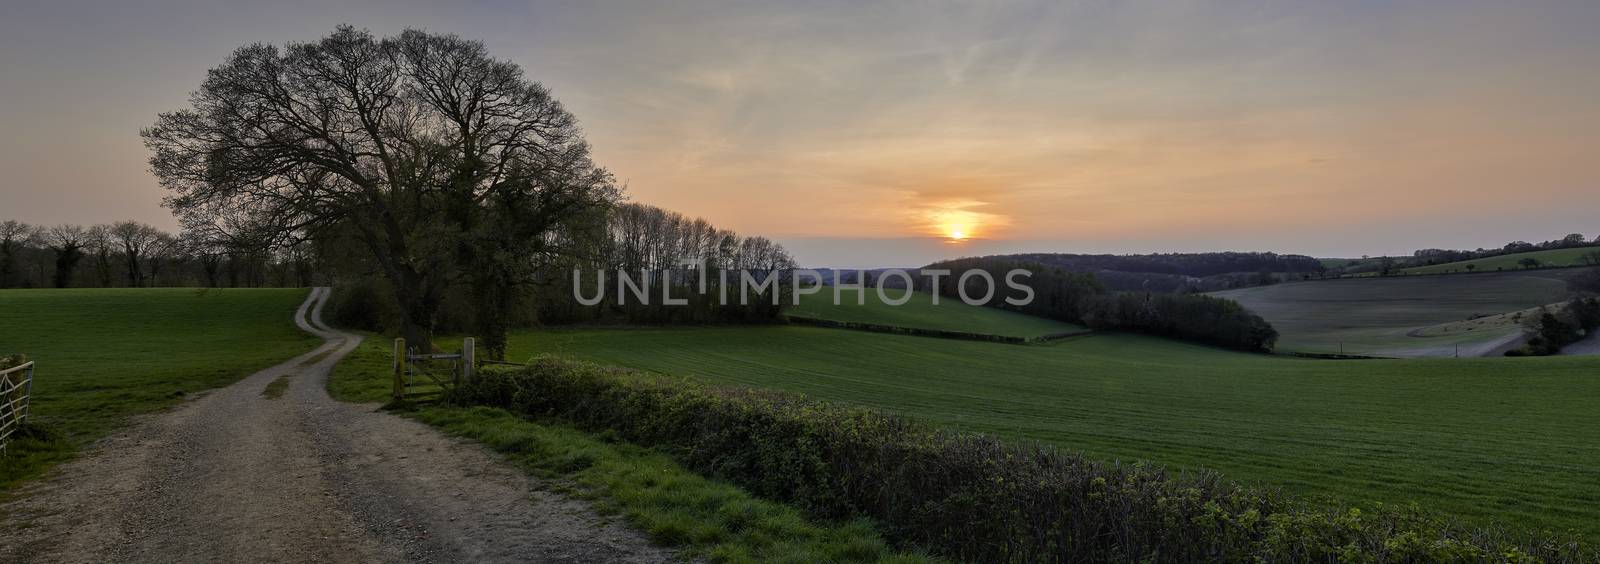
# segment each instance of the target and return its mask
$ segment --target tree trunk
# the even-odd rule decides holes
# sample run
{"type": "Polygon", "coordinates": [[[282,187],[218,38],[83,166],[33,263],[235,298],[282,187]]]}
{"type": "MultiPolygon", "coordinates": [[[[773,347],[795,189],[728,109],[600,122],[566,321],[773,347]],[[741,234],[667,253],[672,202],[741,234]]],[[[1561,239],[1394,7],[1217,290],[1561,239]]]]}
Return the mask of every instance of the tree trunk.
{"type": "Polygon", "coordinates": [[[0,251],[0,288],[9,288],[14,266],[14,250],[7,248],[0,251]]]}
{"type": "Polygon", "coordinates": [[[394,278],[396,304],[401,314],[402,336],[406,339],[407,347],[421,354],[433,353],[432,332],[434,320],[441,300],[438,292],[423,276],[407,270],[394,273],[394,278]]]}
{"type": "Polygon", "coordinates": [[[507,346],[510,311],[515,301],[515,287],[503,276],[495,274],[493,267],[484,266],[474,278],[474,308],[473,323],[479,340],[480,356],[493,360],[505,360],[505,351],[507,346]]]}

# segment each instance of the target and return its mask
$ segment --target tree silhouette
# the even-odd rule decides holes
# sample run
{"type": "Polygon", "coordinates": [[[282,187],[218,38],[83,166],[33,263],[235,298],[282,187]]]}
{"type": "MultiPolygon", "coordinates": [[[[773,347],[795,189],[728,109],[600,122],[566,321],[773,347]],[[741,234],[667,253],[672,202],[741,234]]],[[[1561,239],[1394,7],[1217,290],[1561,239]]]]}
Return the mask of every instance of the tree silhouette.
{"type": "Polygon", "coordinates": [[[582,209],[605,205],[618,194],[610,174],[593,164],[574,117],[539,84],[528,80],[515,64],[490,58],[483,43],[411,30],[381,40],[345,25],[318,41],[277,46],[256,44],[239,48],[201,84],[188,109],[161,114],[154,126],[142,131],[153,171],[171,194],[165,202],[190,227],[214,225],[283,247],[338,227],[360,241],[393,288],[405,336],[414,346],[430,347],[432,328],[447,283],[466,278],[489,308],[502,308],[530,253],[541,252],[543,236],[582,209]]]}

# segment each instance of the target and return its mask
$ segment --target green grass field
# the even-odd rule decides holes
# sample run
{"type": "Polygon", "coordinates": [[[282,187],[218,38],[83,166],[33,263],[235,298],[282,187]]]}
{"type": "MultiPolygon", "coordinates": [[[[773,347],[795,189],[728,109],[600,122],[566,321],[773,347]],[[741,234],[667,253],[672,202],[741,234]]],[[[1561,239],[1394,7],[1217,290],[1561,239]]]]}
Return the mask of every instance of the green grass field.
{"type": "Polygon", "coordinates": [[[540,331],[513,335],[512,359],[552,353],[704,379],[715,383],[788,389],[828,399],[891,410],[957,428],[1050,442],[1103,460],[1152,461],[1172,467],[1215,469],[1234,479],[1354,502],[1415,502],[1475,521],[1498,520],[1511,525],[1569,528],[1600,536],[1600,418],[1600,359],[1563,357],[1512,359],[1325,361],[1237,353],[1135,335],[1099,334],[1038,345],[1022,346],[791,326],[676,329],[540,331]]]}
{"type": "MultiPolygon", "coordinates": [[[[884,303],[875,291],[865,291],[864,305],[858,305],[862,292],[842,289],[839,304],[834,303],[832,288],[824,287],[820,293],[802,295],[800,305],[787,311],[790,315],[843,322],[864,323],[913,328],[964,332],[1016,337],[1032,337],[1085,330],[1081,326],[988,307],[971,306],[959,300],[940,296],[937,306],[933,302],[934,295],[915,291],[908,302],[897,306],[884,303]]],[[[904,290],[887,290],[890,300],[899,299],[904,290]]]]}
{"type": "Polygon", "coordinates": [[[23,352],[37,363],[31,413],[33,420],[57,436],[53,441],[18,441],[0,461],[0,489],[7,489],[71,455],[73,450],[116,429],[128,416],[164,408],[195,392],[226,384],[313,348],[320,340],[295,328],[291,317],[308,292],[302,289],[43,289],[35,290],[0,290],[0,353],[23,352]]]}
{"type": "Polygon", "coordinates": [[[1288,283],[1216,292],[1216,296],[1233,299],[1269,321],[1280,333],[1278,351],[1360,354],[1383,356],[1454,356],[1458,345],[1463,357],[1493,354],[1501,344],[1518,336],[1519,330],[1513,325],[1456,328],[1453,324],[1473,317],[1517,311],[1561,301],[1569,296],[1566,283],[1556,277],[1517,273],[1496,273],[1468,276],[1399,277],[1347,279],[1288,283]]]}
{"type": "Polygon", "coordinates": [[[1557,249],[1511,254],[1472,260],[1408,268],[1397,271],[1402,274],[1437,274],[1475,272],[1508,271],[1520,270],[1524,268],[1518,261],[1527,258],[1538,260],[1541,266],[1556,267],[1584,266],[1594,264],[1586,261],[1586,257],[1592,253],[1600,252],[1600,247],[1579,247],[1581,248],[1557,249]],[[1467,265],[1473,265],[1473,269],[1469,270],[1467,265]]]}

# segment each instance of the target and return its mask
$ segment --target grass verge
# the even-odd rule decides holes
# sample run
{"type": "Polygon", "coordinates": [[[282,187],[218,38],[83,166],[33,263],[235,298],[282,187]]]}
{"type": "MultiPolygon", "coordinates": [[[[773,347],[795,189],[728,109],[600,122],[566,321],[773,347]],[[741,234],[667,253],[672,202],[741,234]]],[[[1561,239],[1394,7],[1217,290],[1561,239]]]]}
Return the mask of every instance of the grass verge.
{"type": "MultiPolygon", "coordinates": [[[[677,548],[685,559],[703,558],[715,562],[930,562],[932,558],[892,550],[871,523],[863,520],[832,522],[810,520],[794,507],[754,497],[737,486],[706,478],[690,471],[663,453],[621,441],[614,433],[589,433],[558,422],[528,420],[501,409],[482,407],[424,406],[397,412],[482,443],[529,472],[557,484],[570,484],[568,492],[589,500],[604,514],[621,516],[660,545],[677,548]]],[[[388,347],[384,340],[371,337],[336,366],[329,383],[329,391],[336,399],[359,402],[385,402],[390,392],[388,347]]],[[[448,339],[437,344],[446,349],[457,345],[448,339]]]]}

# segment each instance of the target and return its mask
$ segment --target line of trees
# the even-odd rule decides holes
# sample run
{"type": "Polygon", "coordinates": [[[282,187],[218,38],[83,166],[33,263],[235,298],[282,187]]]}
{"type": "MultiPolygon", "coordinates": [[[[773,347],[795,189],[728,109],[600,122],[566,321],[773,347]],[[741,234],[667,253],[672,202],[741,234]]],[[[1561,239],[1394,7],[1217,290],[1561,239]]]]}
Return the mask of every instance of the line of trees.
{"type": "Polygon", "coordinates": [[[1101,284],[1111,290],[1168,293],[1194,293],[1270,284],[1283,280],[1320,278],[1326,275],[1327,270],[1320,260],[1303,255],[1262,252],[1208,252],[1204,253],[1167,253],[1119,255],[1103,254],[1032,253],[990,256],[990,258],[1038,263],[1069,271],[1094,273],[1101,284]]]}
{"type": "MultiPolygon", "coordinates": [[[[959,298],[962,274],[971,270],[985,271],[995,280],[1001,280],[1010,270],[1023,269],[1033,272],[1027,284],[1035,293],[1029,305],[1013,306],[1006,302],[1006,298],[1025,299],[1026,295],[1019,291],[995,292],[985,305],[1081,324],[1092,328],[1123,330],[1198,342],[1245,351],[1269,352],[1275,344],[1278,334],[1269,323],[1234,301],[1206,295],[1142,292],[1116,292],[1106,290],[1092,273],[1075,273],[1038,263],[987,257],[958,259],[931,264],[924,269],[948,269],[952,274],[940,278],[938,288],[927,287],[929,277],[919,277],[924,283],[919,289],[959,298]]],[[[984,281],[975,276],[967,279],[966,295],[976,297],[985,295],[984,281]]]]}
{"type": "Polygon", "coordinates": [[[143,287],[201,286],[218,287],[310,286],[315,269],[311,255],[306,248],[277,249],[240,240],[217,239],[200,232],[185,232],[177,236],[144,223],[128,221],[88,226],[68,224],[40,227],[12,219],[0,221],[0,288],[143,287]]]}
{"type": "Polygon", "coordinates": [[[552,291],[544,292],[538,308],[544,322],[562,322],[602,319],[614,315],[632,322],[662,323],[667,322],[764,321],[773,320],[780,314],[787,286],[779,284],[773,290],[752,293],[746,301],[737,299],[740,278],[745,272],[764,280],[768,275],[783,275],[797,264],[783,246],[763,236],[745,236],[716,227],[703,218],[691,218],[659,207],[625,202],[609,209],[592,253],[556,261],[541,269],[541,278],[552,291]],[[655,290],[650,305],[636,300],[618,302],[618,271],[649,278],[653,288],[671,284],[673,297],[687,299],[687,305],[667,306],[662,302],[660,290],[655,290]],[[573,270],[583,273],[584,282],[576,291],[591,297],[600,289],[601,303],[586,307],[575,301],[573,270]],[[729,302],[722,302],[724,273],[727,273],[729,302]],[[599,285],[598,273],[603,271],[607,277],[603,286],[599,285]],[[705,286],[704,293],[699,290],[703,277],[705,286]],[[779,304],[772,304],[776,293],[779,304]]]}
{"type": "MultiPolygon", "coordinates": [[[[765,322],[778,318],[790,287],[774,283],[769,290],[750,293],[746,304],[739,299],[738,282],[742,272],[764,279],[768,273],[782,274],[796,265],[784,247],[762,236],[747,236],[716,227],[706,220],[639,203],[619,203],[598,211],[589,223],[575,223],[552,234],[563,251],[539,253],[529,262],[530,282],[517,287],[507,309],[499,312],[508,328],[595,322],[668,323],[765,322]],[[619,272],[626,272],[634,284],[647,287],[650,303],[642,303],[630,292],[625,300],[618,301],[619,272]],[[722,303],[722,272],[728,272],[730,302],[722,303]],[[664,283],[672,297],[687,302],[668,306],[662,300],[664,283]],[[590,300],[598,294],[600,302],[586,305],[574,297],[579,294],[590,300]],[[698,287],[703,272],[707,289],[702,293],[698,287]],[[575,287],[574,270],[582,275],[582,282],[575,287]],[[598,279],[603,271],[605,278],[603,287],[598,279]]],[[[340,258],[325,261],[343,282],[331,307],[334,318],[341,325],[386,332],[399,326],[399,313],[392,304],[392,287],[376,273],[377,265],[349,243],[333,247],[345,249],[340,258]]],[[[472,288],[459,282],[445,288],[441,314],[434,320],[437,331],[470,332],[479,326],[472,288]]]]}

